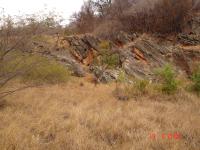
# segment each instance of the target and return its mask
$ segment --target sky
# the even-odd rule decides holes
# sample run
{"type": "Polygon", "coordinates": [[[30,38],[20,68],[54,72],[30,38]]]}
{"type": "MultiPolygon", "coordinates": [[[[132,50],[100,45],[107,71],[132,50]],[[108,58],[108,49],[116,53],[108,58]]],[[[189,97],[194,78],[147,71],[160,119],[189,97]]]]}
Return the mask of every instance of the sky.
{"type": "Polygon", "coordinates": [[[50,11],[54,11],[56,12],[64,18],[66,23],[68,22],[71,15],[75,12],[79,11],[81,7],[83,4],[84,0],[0,0],[0,6],[1,10],[3,8],[6,13],[12,16],[18,16],[26,14],[30,14],[37,13],[43,10],[46,12],[50,11]]]}

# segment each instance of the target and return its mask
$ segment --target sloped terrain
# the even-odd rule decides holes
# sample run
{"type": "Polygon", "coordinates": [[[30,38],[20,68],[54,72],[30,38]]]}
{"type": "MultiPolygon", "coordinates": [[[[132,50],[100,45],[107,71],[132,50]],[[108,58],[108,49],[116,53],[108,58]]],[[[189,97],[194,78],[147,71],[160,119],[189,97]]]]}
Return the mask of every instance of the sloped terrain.
{"type": "Polygon", "coordinates": [[[96,149],[101,150],[127,150],[131,149],[136,150],[142,149],[153,150],[167,149],[174,150],[197,150],[200,146],[200,108],[200,103],[199,98],[192,94],[182,91],[173,96],[160,95],[151,95],[143,96],[127,101],[119,101],[114,98],[112,93],[115,88],[115,84],[103,84],[96,86],[90,83],[85,79],[76,78],[66,85],[58,85],[50,86],[48,85],[40,87],[27,89],[18,93],[8,97],[6,107],[0,109],[0,149],[20,149],[41,150],[45,149],[52,150],[92,150],[96,149]],[[155,140],[151,135],[155,135],[155,140]]]}
{"type": "Polygon", "coordinates": [[[191,46],[180,44],[170,40],[165,39],[155,36],[145,34],[141,35],[129,35],[123,32],[116,35],[116,41],[107,41],[111,44],[107,51],[111,51],[110,55],[115,54],[119,54],[120,64],[116,67],[111,70],[103,66],[95,66],[94,61],[101,53],[101,47],[99,46],[104,40],[95,37],[91,35],[73,36],[65,37],[60,40],[60,46],[58,46],[56,50],[46,51],[42,52],[43,55],[54,59],[62,63],[71,68],[76,76],[82,77],[89,73],[94,73],[98,78],[102,78],[99,76],[107,76],[105,80],[116,79],[119,69],[123,69],[128,75],[133,76],[138,78],[142,78],[153,79],[154,70],[167,64],[173,64],[176,69],[177,67],[177,72],[181,72],[186,75],[190,76],[192,71],[193,64],[200,61],[200,50],[198,44],[191,46]],[[101,75],[95,74],[95,71],[99,71],[101,75]],[[98,70],[94,70],[95,67],[98,70]]]}
{"type": "MultiPolygon", "coordinates": [[[[70,69],[73,75],[67,83],[52,85],[44,84],[40,86],[27,88],[23,90],[8,96],[5,101],[1,101],[0,106],[0,149],[5,150],[21,149],[40,150],[48,149],[68,150],[138,150],[197,150],[200,146],[200,104],[199,97],[190,91],[188,85],[188,77],[191,77],[194,65],[200,63],[200,58],[199,19],[195,16],[192,30],[175,36],[169,36],[154,34],[130,34],[123,32],[116,33],[112,40],[98,38],[91,34],[65,36],[58,39],[49,36],[49,42],[42,34],[43,41],[39,40],[34,41],[28,53],[38,54],[56,61],[70,69]],[[159,88],[160,85],[155,83],[155,69],[165,66],[167,64],[172,64],[179,78],[181,86],[171,95],[163,94],[159,88]],[[122,71],[131,78],[129,86],[136,85],[131,81],[137,81],[137,79],[148,79],[148,91],[127,98],[126,93],[129,89],[125,87],[125,93],[123,90],[116,94],[119,84],[118,82],[111,82],[119,79],[122,71]]],[[[22,85],[17,81],[12,86],[17,87],[22,85]]],[[[122,86],[126,85],[122,82],[122,86]]],[[[131,89],[133,93],[135,89],[131,89]]]]}
{"type": "MultiPolygon", "coordinates": [[[[67,36],[62,38],[58,41],[59,43],[56,48],[51,49],[51,51],[44,51],[41,53],[57,60],[70,67],[73,71],[75,75],[83,77],[88,73],[92,73],[98,78],[103,78],[103,81],[106,82],[117,78],[118,70],[121,69],[125,71],[128,75],[133,76],[138,78],[142,78],[153,79],[153,76],[155,69],[167,64],[172,64],[176,68],[179,73],[181,72],[189,77],[191,75],[193,64],[200,61],[200,39],[199,35],[200,31],[199,28],[200,24],[199,13],[196,13],[193,18],[188,24],[189,28],[185,31],[175,37],[156,35],[142,34],[128,34],[124,32],[120,32],[115,34],[111,40],[106,40],[106,42],[110,44],[105,48],[111,53],[108,55],[119,54],[120,64],[112,70],[110,70],[104,66],[97,66],[93,63],[101,54],[102,48],[100,45],[105,42],[105,39],[101,39],[94,36],[90,34],[83,35],[79,35],[67,36]]],[[[40,48],[42,46],[45,50],[45,46],[39,44],[40,48]]]]}

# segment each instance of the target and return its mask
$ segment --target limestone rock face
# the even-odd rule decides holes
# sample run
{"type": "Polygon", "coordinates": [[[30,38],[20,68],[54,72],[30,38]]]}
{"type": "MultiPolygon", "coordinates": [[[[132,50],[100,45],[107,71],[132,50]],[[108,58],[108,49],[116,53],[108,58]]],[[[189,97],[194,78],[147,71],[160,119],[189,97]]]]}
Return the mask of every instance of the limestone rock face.
{"type": "Polygon", "coordinates": [[[160,41],[157,39],[147,36],[141,36],[141,37],[137,39],[134,43],[130,44],[129,44],[123,48],[120,48],[116,50],[120,55],[122,66],[126,73],[132,76],[134,76],[138,78],[145,78],[150,79],[154,78],[155,70],[156,69],[161,67],[167,64],[173,64],[177,71],[182,71],[186,73],[187,75],[191,75],[192,71],[192,66],[194,62],[200,62],[200,49],[197,45],[197,47],[182,47],[178,45],[174,45],[173,43],[165,41],[160,41]]]}
{"type": "MultiPolygon", "coordinates": [[[[101,40],[91,36],[76,37],[70,37],[66,38],[70,44],[70,47],[74,53],[71,54],[75,59],[77,63],[76,65],[81,64],[90,66],[89,69],[97,78],[101,82],[106,83],[117,79],[119,74],[119,69],[123,69],[128,75],[143,79],[154,79],[155,70],[167,64],[174,64],[175,68],[179,71],[184,71],[187,75],[191,75],[192,69],[192,63],[195,61],[200,61],[200,52],[199,48],[193,49],[190,47],[185,48],[173,43],[172,41],[162,40],[156,37],[151,36],[145,34],[140,36],[135,39],[130,38],[131,36],[126,35],[121,31],[120,41],[122,42],[122,45],[117,45],[119,41],[112,41],[113,45],[111,51],[115,53],[119,54],[120,60],[120,67],[113,69],[104,68],[103,66],[94,66],[93,59],[98,56],[99,50],[98,46],[101,40]],[[78,56],[78,60],[76,56],[78,56]],[[73,54],[76,53],[76,55],[73,54]]],[[[192,42],[196,41],[192,39],[192,42]]],[[[69,62],[64,60],[70,64],[69,62]]]]}
{"type": "Polygon", "coordinates": [[[170,53],[171,53],[171,48],[161,44],[159,44],[154,41],[150,38],[149,39],[145,37],[141,37],[133,43],[127,47],[120,50],[118,50],[120,54],[121,57],[122,67],[128,75],[135,76],[139,78],[151,78],[155,69],[156,68],[160,67],[167,63],[168,60],[167,59],[165,56],[170,53]]]}
{"type": "Polygon", "coordinates": [[[64,40],[68,42],[70,47],[71,53],[76,59],[78,61],[87,65],[91,64],[91,63],[93,60],[95,51],[98,51],[98,45],[100,42],[101,41],[97,38],[93,36],[89,35],[86,35],[82,36],[72,36],[66,37],[62,40],[64,40]]]}
{"type": "MultiPolygon", "coordinates": [[[[195,38],[191,38],[193,34],[180,35],[180,39],[184,44],[176,43],[172,40],[170,40],[156,36],[145,34],[139,36],[135,34],[131,35],[123,32],[118,32],[120,33],[116,33],[116,38],[111,41],[107,41],[112,45],[106,50],[110,51],[109,55],[117,54],[119,57],[119,63],[113,68],[108,67],[107,64],[97,63],[94,62],[98,59],[102,52],[100,46],[99,46],[103,40],[96,37],[92,35],[87,35],[77,36],[77,35],[65,37],[61,40],[67,42],[67,46],[49,51],[49,50],[44,52],[43,55],[54,59],[70,68],[75,76],[82,77],[86,76],[87,73],[92,73],[96,78],[100,82],[106,83],[112,81],[117,80],[121,69],[130,76],[143,79],[154,79],[155,70],[167,64],[171,64],[175,67],[177,72],[183,72],[187,74],[187,75],[191,75],[192,71],[192,67],[194,62],[200,62],[200,41],[196,40],[195,38]]],[[[199,36],[198,31],[198,25],[194,33],[195,36],[199,36]]]]}

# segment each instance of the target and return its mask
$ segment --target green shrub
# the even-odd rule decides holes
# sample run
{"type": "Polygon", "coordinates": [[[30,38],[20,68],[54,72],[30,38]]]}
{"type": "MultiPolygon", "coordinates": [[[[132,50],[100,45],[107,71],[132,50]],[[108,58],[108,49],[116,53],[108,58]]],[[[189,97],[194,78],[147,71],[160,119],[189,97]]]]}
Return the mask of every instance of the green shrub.
{"type": "Polygon", "coordinates": [[[111,69],[118,67],[120,63],[120,59],[119,54],[115,54],[111,52],[110,47],[110,42],[106,41],[102,41],[99,45],[100,50],[99,55],[100,56],[96,58],[93,63],[96,65],[102,66],[106,66],[111,69]]]}
{"type": "Polygon", "coordinates": [[[94,59],[93,64],[99,66],[107,66],[107,68],[112,69],[118,67],[120,64],[120,56],[117,54],[112,54],[108,51],[101,51],[99,56],[94,59]]]}
{"type": "Polygon", "coordinates": [[[122,70],[121,69],[118,77],[117,80],[118,83],[125,83],[126,77],[126,75],[124,71],[122,70]]]}
{"type": "Polygon", "coordinates": [[[109,68],[117,68],[115,67],[119,66],[119,61],[120,59],[118,54],[113,54],[111,55],[103,55],[101,58],[101,64],[106,65],[108,65],[109,68]]]}
{"type": "Polygon", "coordinates": [[[102,49],[110,49],[110,42],[106,41],[101,41],[100,45],[99,43],[99,48],[102,49]]]}
{"type": "Polygon", "coordinates": [[[6,56],[4,60],[0,62],[0,76],[3,81],[3,78],[7,78],[10,76],[17,76],[14,78],[19,78],[23,81],[27,83],[28,82],[41,83],[51,83],[51,84],[64,82],[68,80],[70,73],[67,68],[59,64],[44,57],[43,57],[36,55],[32,55],[20,52],[21,51],[13,51],[13,52],[6,56]]]}
{"type": "Polygon", "coordinates": [[[26,61],[30,58],[31,58],[31,56],[27,54],[23,53],[20,51],[13,51],[9,53],[4,57],[5,58],[1,61],[0,62],[0,76],[3,78],[9,78],[7,77],[16,75],[16,77],[21,76],[24,72],[30,68],[31,68],[30,66],[32,62],[30,62],[26,61]]]}
{"type": "MultiPolygon", "coordinates": [[[[42,83],[47,83],[51,84],[62,83],[68,81],[70,74],[70,72],[63,66],[57,63],[58,62],[51,61],[45,58],[39,57],[41,58],[33,58],[35,57],[31,58],[34,62],[36,59],[39,63],[35,65],[27,72],[22,76],[23,80],[23,81],[27,82],[42,83]]],[[[31,61],[32,61],[32,60],[28,60],[31,61]]]]}
{"type": "Polygon", "coordinates": [[[160,78],[161,84],[161,88],[162,92],[166,93],[167,94],[172,94],[176,92],[178,88],[178,81],[176,80],[176,76],[175,72],[171,66],[170,65],[166,65],[165,67],[158,70],[157,73],[157,74],[160,78]]]}
{"type": "Polygon", "coordinates": [[[196,68],[192,76],[193,85],[192,86],[192,90],[198,93],[199,95],[200,93],[200,66],[198,66],[197,69],[196,68]]]}

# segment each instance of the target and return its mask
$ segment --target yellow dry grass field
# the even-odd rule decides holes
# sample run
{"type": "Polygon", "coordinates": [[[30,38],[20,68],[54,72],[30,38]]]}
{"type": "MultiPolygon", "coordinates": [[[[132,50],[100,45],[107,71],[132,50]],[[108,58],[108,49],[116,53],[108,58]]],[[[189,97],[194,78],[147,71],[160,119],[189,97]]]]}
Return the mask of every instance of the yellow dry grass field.
{"type": "Polygon", "coordinates": [[[6,105],[0,109],[0,150],[200,150],[200,99],[195,95],[185,92],[179,92],[175,95],[171,96],[157,95],[151,95],[139,97],[136,99],[131,99],[127,101],[119,101],[112,95],[115,88],[115,84],[102,85],[102,84],[95,86],[91,83],[87,82],[82,79],[77,79],[75,83],[73,80],[64,85],[46,85],[39,87],[26,89],[8,97],[6,105]]]}

